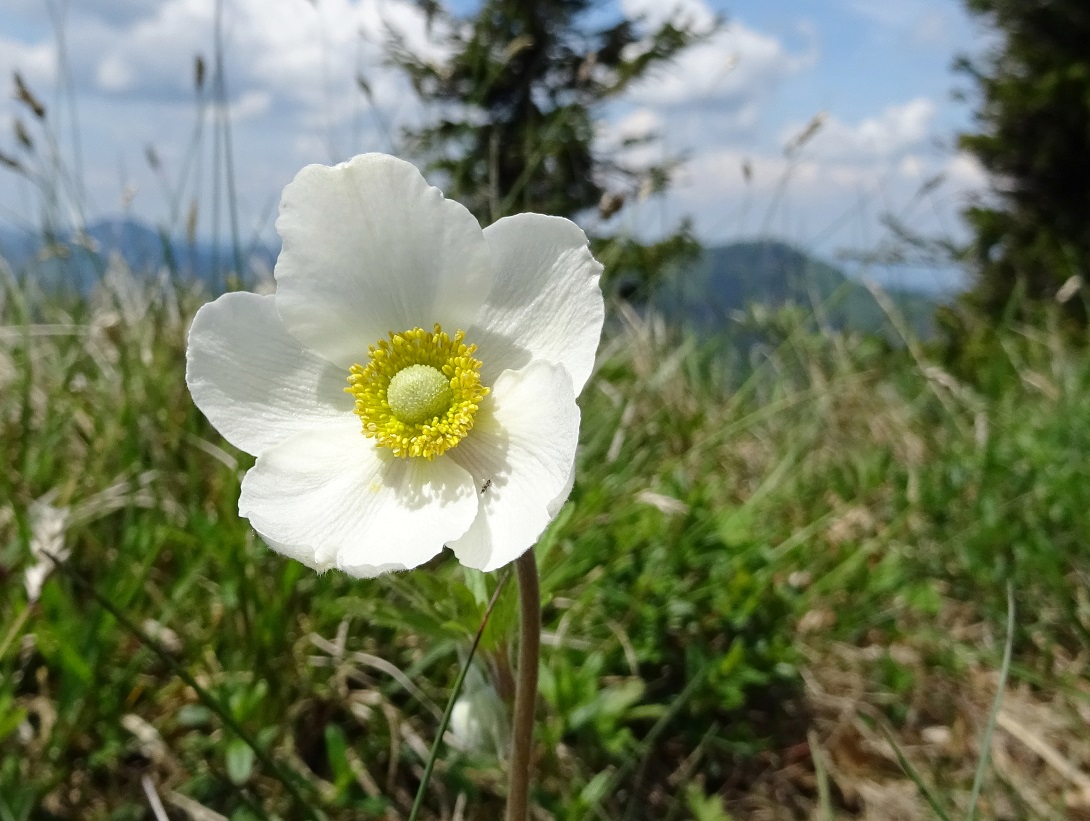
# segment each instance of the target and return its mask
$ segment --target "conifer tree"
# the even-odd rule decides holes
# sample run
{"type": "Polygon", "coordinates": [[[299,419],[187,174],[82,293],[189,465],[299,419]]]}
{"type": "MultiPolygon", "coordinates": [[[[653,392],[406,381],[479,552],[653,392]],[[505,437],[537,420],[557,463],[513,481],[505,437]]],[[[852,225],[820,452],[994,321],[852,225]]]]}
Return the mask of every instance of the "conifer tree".
{"type": "MultiPolygon", "coordinates": [[[[653,27],[618,13],[597,0],[484,0],[478,11],[462,19],[453,16],[432,0],[419,0],[432,21],[448,59],[438,64],[413,53],[404,41],[392,36],[389,46],[390,61],[405,71],[433,120],[406,133],[409,145],[430,170],[443,174],[446,194],[465,203],[485,225],[513,212],[530,211],[573,217],[595,207],[605,219],[635,200],[664,190],[677,163],[676,158],[652,165],[632,165],[615,156],[606,156],[596,144],[595,124],[607,104],[714,30],[714,25],[701,30],[681,16],[653,27]]],[[[696,246],[685,223],[677,233],[650,247],[630,240],[596,241],[596,252],[624,268],[624,273],[646,281],[662,270],[665,263],[695,254],[696,246]]]]}
{"type": "MultiPolygon", "coordinates": [[[[958,66],[975,78],[983,98],[976,116],[980,132],[961,136],[961,145],[976,156],[995,181],[992,201],[971,206],[965,214],[975,234],[971,254],[979,275],[972,300],[995,314],[1004,310],[1013,298],[1052,301],[1071,276],[1090,272],[1090,8],[1085,0],[967,0],[968,8],[989,22],[1000,36],[997,46],[978,64],[963,59],[958,66]]],[[[1071,298],[1067,303],[1073,315],[1086,321],[1085,301],[1071,298]]]]}

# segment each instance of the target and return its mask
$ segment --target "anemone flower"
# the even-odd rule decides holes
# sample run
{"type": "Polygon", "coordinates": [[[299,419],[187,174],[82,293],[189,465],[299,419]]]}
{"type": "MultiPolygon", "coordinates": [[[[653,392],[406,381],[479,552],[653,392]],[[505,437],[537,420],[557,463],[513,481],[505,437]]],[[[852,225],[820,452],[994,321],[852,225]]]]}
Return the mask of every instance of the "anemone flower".
{"type": "Polygon", "coordinates": [[[229,293],[200,308],[193,322],[187,347],[187,384],[198,407],[230,443],[257,458],[242,483],[238,509],[271,548],[321,571],[335,568],[360,578],[418,566],[449,547],[463,565],[488,571],[510,563],[532,546],[571,491],[580,416],[575,400],[590,375],[604,317],[600,272],[582,230],[566,219],[533,213],[507,217],[482,230],[470,211],[429,185],[413,165],[387,155],[366,154],[334,167],[308,165],[284,190],[276,225],[283,246],[275,267],[275,294],[229,293]]]}

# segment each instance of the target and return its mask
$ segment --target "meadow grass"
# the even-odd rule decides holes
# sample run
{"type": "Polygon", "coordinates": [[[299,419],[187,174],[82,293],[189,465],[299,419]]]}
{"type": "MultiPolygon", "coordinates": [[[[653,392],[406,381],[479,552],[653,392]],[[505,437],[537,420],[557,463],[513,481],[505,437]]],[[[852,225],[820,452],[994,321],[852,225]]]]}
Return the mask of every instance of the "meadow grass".
{"type": "MultiPolygon", "coordinates": [[[[1085,818],[1090,809],[1089,554],[1090,359],[1051,324],[975,332],[963,355],[949,360],[911,340],[902,348],[869,338],[818,334],[789,314],[768,321],[764,344],[740,354],[726,339],[700,341],[614,305],[596,374],[584,394],[582,444],[576,490],[540,545],[545,631],[534,802],[542,819],[933,818],[920,786],[953,818],[967,818],[988,717],[995,724],[977,818],[1085,818]],[[1015,610],[1009,682],[996,712],[1010,583],[1015,610]]],[[[250,461],[223,441],[194,407],[183,384],[185,329],[202,295],[135,275],[114,262],[92,296],[47,299],[6,269],[0,314],[0,585],[0,819],[406,818],[444,705],[498,578],[464,570],[448,555],[413,573],[360,582],[334,572],[319,576],[265,548],[235,511],[240,479],[250,461]],[[34,565],[47,579],[33,601],[24,583],[34,565]]],[[[450,735],[425,800],[425,818],[490,819],[501,813],[504,777],[495,753],[450,735]]],[[[515,590],[502,590],[470,672],[475,690],[510,698],[515,590]]]]}

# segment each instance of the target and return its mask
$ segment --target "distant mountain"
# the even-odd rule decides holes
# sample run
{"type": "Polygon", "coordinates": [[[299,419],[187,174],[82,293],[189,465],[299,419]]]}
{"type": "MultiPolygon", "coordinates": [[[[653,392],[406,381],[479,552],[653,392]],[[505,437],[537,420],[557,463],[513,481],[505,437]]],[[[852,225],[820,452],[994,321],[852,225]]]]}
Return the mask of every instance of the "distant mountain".
{"type": "MultiPolygon", "coordinates": [[[[132,219],[108,219],[92,223],[82,232],[67,232],[49,241],[42,237],[0,226],[0,255],[19,271],[34,277],[43,288],[68,287],[85,292],[100,279],[111,256],[117,253],[134,272],[156,273],[165,268],[180,279],[205,282],[213,291],[221,289],[226,276],[235,274],[238,268],[233,250],[225,244],[217,246],[207,242],[190,243],[132,219]]],[[[279,250],[262,245],[239,249],[243,281],[249,280],[255,267],[271,270],[279,250]]]]}
{"type": "MultiPolygon", "coordinates": [[[[705,249],[696,264],[671,278],[656,291],[650,303],[669,320],[702,330],[723,329],[736,313],[756,304],[777,307],[793,304],[809,309],[820,308],[825,320],[835,328],[865,332],[881,332],[889,329],[889,318],[869,290],[834,267],[782,242],[770,241],[741,242],[705,249]]],[[[925,336],[933,332],[933,314],[939,302],[919,292],[890,290],[888,294],[895,307],[918,334],[925,336]]]]}
{"type": "Polygon", "coordinates": [[[23,265],[25,261],[33,257],[40,244],[39,238],[23,231],[0,224],[0,256],[10,264],[17,267],[23,265]]]}
{"type": "MultiPolygon", "coordinates": [[[[775,307],[793,304],[809,309],[819,305],[827,322],[840,329],[874,332],[888,331],[889,324],[884,312],[866,288],[839,270],[779,241],[752,241],[707,248],[697,262],[664,283],[651,297],[651,305],[672,321],[705,331],[726,329],[733,314],[755,304],[775,307]]],[[[227,275],[237,270],[232,249],[203,242],[191,244],[131,219],[113,219],[94,222],[81,234],[70,233],[50,243],[28,233],[0,227],[0,255],[18,269],[34,277],[43,288],[70,287],[86,292],[101,278],[110,255],[119,254],[133,271],[149,273],[166,269],[181,279],[204,282],[213,293],[222,289],[227,275]]],[[[936,300],[919,292],[889,290],[890,299],[919,335],[931,333],[936,300]]],[[[251,280],[254,269],[271,270],[279,249],[261,245],[242,250],[243,281],[251,280]]]]}

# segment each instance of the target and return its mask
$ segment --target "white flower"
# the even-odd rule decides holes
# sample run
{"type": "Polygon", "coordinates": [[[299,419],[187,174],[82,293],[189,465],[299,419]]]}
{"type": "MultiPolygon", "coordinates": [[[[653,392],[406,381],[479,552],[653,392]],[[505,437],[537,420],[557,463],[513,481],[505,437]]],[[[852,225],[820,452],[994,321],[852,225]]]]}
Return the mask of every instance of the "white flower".
{"type": "Polygon", "coordinates": [[[239,511],[272,548],[319,570],[335,567],[361,578],[418,566],[449,546],[463,565],[489,571],[507,564],[532,546],[570,492],[579,425],[578,395],[591,372],[604,317],[599,264],[592,258],[584,232],[567,219],[527,213],[503,219],[483,231],[470,212],[429,185],[412,165],[392,157],[368,153],[336,167],[308,166],[285,189],[276,226],[284,245],[275,267],[276,294],[230,293],[199,309],[189,335],[186,379],[195,402],[229,442],[258,458],[242,482],[239,511]]]}
{"type": "Polygon", "coordinates": [[[32,503],[29,513],[30,533],[30,551],[35,563],[26,569],[24,579],[28,602],[33,603],[39,599],[45,582],[55,567],[56,562],[66,560],[71,552],[65,543],[67,529],[70,522],[70,512],[68,508],[54,506],[43,498],[32,503]]]}
{"type": "Polygon", "coordinates": [[[462,694],[453,705],[449,725],[449,731],[456,745],[466,752],[489,755],[501,760],[510,748],[510,733],[508,707],[491,684],[487,682],[475,667],[471,667],[462,694]]]}

